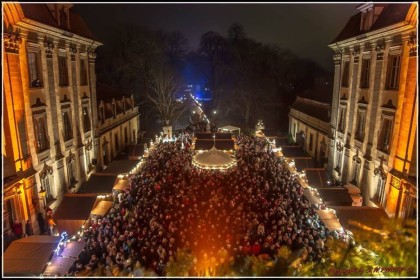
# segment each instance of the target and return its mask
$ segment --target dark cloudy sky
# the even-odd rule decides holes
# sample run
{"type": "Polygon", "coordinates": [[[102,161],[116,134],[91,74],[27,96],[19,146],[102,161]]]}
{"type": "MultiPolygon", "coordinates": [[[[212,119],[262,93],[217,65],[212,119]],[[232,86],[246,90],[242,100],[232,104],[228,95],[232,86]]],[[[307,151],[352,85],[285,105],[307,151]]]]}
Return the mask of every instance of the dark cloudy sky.
{"type": "Polygon", "coordinates": [[[262,4],[258,3],[252,4],[157,4],[128,3],[124,4],[88,4],[76,3],[73,9],[84,18],[94,34],[105,43],[112,39],[110,35],[113,24],[131,22],[140,24],[155,29],[161,29],[169,31],[177,30],[182,32],[187,37],[190,46],[193,50],[198,46],[201,34],[211,30],[227,36],[227,30],[232,23],[239,23],[243,25],[247,36],[265,43],[275,43],[282,47],[289,48],[302,58],[311,58],[328,70],[333,70],[332,52],[327,46],[338,34],[351,16],[357,13],[357,3],[325,4],[316,3],[308,4],[284,4],[278,3],[262,4]]]}

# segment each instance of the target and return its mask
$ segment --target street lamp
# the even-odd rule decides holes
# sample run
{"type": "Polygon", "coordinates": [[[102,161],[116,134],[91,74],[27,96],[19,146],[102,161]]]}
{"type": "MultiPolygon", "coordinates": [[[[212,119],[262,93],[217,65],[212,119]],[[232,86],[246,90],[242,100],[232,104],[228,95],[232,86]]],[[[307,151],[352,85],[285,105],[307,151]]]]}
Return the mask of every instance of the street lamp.
{"type": "Polygon", "coordinates": [[[213,112],[214,116],[217,112],[215,109],[213,112]]]}

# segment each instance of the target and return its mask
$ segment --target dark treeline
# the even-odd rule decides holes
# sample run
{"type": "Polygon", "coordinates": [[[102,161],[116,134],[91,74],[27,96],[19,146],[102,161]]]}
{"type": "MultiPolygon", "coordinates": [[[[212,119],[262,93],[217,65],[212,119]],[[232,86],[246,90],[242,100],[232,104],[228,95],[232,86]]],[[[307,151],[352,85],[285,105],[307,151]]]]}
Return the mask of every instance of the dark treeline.
{"type": "MultiPolygon", "coordinates": [[[[156,126],[156,120],[165,118],[149,98],[162,76],[166,77],[179,86],[187,83],[192,84],[200,83],[211,90],[213,99],[208,106],[218,111],[218,120],[247,128],[253,128],[258,119],[263,119],[267,128],[276,132],[288,130],[288,108],[294,100],[296,96],[314,88],[330,74],[313,61],[299,58],[292,51],[273,44],[265,44],[248,37],[243,27],[239,24],[233,24],[224,35],[209,30],[201,36],[200,44],[198,50],[190,50],[185,36],[179,32],[154,31],[138,25],[126,24],[115,28],[111,42],[98,49],[97,68],[97,80],[121,89],[128,93],[133,93],[140,106],[143,129],[148,129],[156,126]]],[[[177,118],[171,116],[171,122],[177,118]]]]}

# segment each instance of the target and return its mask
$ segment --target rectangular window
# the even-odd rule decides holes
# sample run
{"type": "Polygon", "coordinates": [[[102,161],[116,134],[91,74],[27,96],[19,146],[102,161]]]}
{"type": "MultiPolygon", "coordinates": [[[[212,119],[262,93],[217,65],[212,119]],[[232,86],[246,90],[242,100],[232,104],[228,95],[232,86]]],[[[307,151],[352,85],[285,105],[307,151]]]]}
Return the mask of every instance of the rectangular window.
{"type": "Polygon", "coordinates": [[[312,151],[313,143],[313,135],[311,132],[309,140],[309,151],[312,151]]]}
{"type": "Polygon", "coordinates": [[[400,72],[401,56],[399,55],[391,55],[390,54],[388,63],[387,76],[386,85],[387,89],[393,89],[397,90],[399,86],[399,76],[400,72]]]}
{"type": "Polygon", "coordinates": [[[68,72],[67,65],[66,56],[60,56],[58,57],[59,59],[59,86],[67,86],[69,85],[68,78],[68,72]]]}
{"type": "Polygon", "coordinates": [[[90,120],[89,111],[87,107],[85,107],[87,106],[83,107],[83,118],[84,128],[84,132],[87,132],[91,130],[91,124],[90,120]]]}
{"type": "Polygon", "coordinates": [[[115,148],[118,153],[119,147],[118,134],[115,134],[114,138],[115,140],[115,148]]]}
{"type": "Polygon", "coordinates": [[[342,156],[342,150],[337,150],[337,160],[336,171],[339,173],[341,173],[342,156]]]}
{"type": "Polygon", "coordinates": [[[344,132],[345,125],[346,109],[346,108],[341,107],[343,108],[340,108],[339,122],[338,129],[339,131],[344,132]]]}
{"type": "Polygon", "coordinates": [[[360,85],[361,88],[369,88],[369,83],[370,65],[370,59],[363,59],[362,64],[361,78],[360,85]]]}
{"type": "Polygon", "coordinates": [[[376,194],[376,199],[378,203],[379,201],[379,203],[382,207],[384,202],[385,186],[385,180],[379,174],[378,178],[376,194]]]}
{"type": "Polygon", "coordinates": [[[391,134],[392,130],[393,120],[388,118],[383,118],[382,122],[381,129],[379,136],[378,145],[378,149],[387,153],[389,152],[390,145],[391,139],[391,134]]]}
{"type": "Polygon", "coordinates": [[[40,52],[28,51],[28,58],[29,78],[29,86],[32,88],[38,87],[42,87],[43,85],[41,67],[40,52]]]}
{"type": "Polygon", "coordinates": [[[86,61],[85,59],[81,59],[80,62],[80,85],[86,85],[88,84],[87,80],[87,74],[86,61]]]}
{"type": "Polygon", "coordinates": [[[366,113],[365,111],[360,111],[359,109],[357,116],[357,122],[356,129],[355,138],[360,141],[363,141],[365,132],[364,134],[364,132],[366,119],[365,117],[366,113]]]}
{"type": "Polygon", "coordinates": [[[71,186],[72,186],[75,181],[76,181],[74,177],[74,169],[73,167],[74,161],[72,161],[67,163],[68,180],[68,185],[71,186]]]}
{"type": "Polygon", "coordinates": [[[358,159],[354,161],[354,165],[353,174],[352,183],[357,186],[358,182],[358,179],[361,166],[361,162],[360,159],[358,159]]]}
{"type": "Polygon", "coordinates": [[[69,111],[65,111],[64,113],[63,111],[63,120],[64,136],[64,140],[67,141],[73,138],[73,134],[71,124],[70,118],[68,112],[69,111]]]}
{"type": "Polygon", "coordinates": [[[90,151],[86,150],[85,153],[86,151],[86,157],[87,165],[86,163],[87,169],[89,172],[92,168],[90,156],[90,151]]]}
{"type": "Polygon", "coordinates": [[[349,61],[346,61],[344,64],[344,69],[342,79],[342,87],[348,87],[349,81],[349,61]]]}
{"type": "Polygon", "coordinates": [[[46,123],[46,119],[43,115],[42,117],[38,117],[34,118],[34,128],[35,132],[36,144],[37,151],[38,153],[48,149],[49,147],[48,137],[46,123]]]}
{"type": "Polygon", "coordinates": [[[127,127],[125,127],[124,130],[125,140],[125,144],[127,144],[128,140],[128,134],[127,127]]]}

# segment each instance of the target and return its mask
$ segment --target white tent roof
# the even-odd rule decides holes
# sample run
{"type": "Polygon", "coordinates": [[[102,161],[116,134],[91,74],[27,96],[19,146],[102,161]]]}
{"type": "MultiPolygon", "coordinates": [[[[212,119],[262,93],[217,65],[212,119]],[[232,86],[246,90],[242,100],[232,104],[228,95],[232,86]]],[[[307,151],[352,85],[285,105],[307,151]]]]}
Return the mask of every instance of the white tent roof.
{"type": "Polygon", "coordinates": [[[236,159],[227,153],[222,151],[218,150],[213,146],[213,148],[207,151],[198,154],[193,157],[193,165],[200,168],[207,169],[228,169],[236,164],[236,159]]]}

